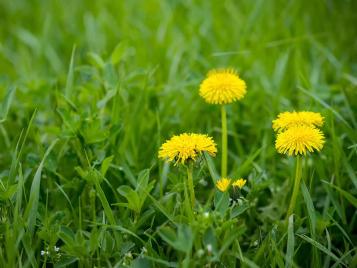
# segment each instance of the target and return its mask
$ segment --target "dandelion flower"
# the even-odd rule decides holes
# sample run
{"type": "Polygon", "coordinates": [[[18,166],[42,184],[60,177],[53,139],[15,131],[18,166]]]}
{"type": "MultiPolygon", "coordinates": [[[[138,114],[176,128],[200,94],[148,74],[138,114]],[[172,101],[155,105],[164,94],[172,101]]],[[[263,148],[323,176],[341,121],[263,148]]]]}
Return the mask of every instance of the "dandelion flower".
{"type": "Polygon", "coordinates": [[[203,97],[206,102],[212,104],[227,104],[243,98],[246,93],[246,84],[237,74],[234,70],[230,69],[222,69],[220,70],[213,70],[209,72],[205,80],[201,83],[199,91],[200,96],[203,97]]]}
{"type": "Polygon", "coordinates": [[[167,160],[176,164],[179,163],[185,164],[186,161],[190,160],[194,160],[204,152],[206,152],[214,157],[217,151],[216,145],[212,138],[206,135],[202,134],[186,133],[182,133],[184,134],[177,135],[166,141],[161,147],[159,151],[159,158],[167,160]]]}
{"type": "Polygon", "coordinates": [[[323,125],[324,118],[322,117],[320,113],[311,112],[307,111],[297,112],[293,111],[295,112],[284,112],[279,114],[277,118],[278,119],[273,120],[273,127],[274,131],[283,131],[293,126],[301,125],[310,126],[314,126],[319,127],[323,125]]]}
{"type": "Polygon", "coordinates": [[[323,133],[318,129],[310,126],[302,125],[297,125],[290,128],[283,132],[280,132],[277,136],[275,146],[278,152],[283,154],[294,155],[302,154],[305,155],[307,151],[312,152],[315,150],[319,152],[322,148],[325,141],[323,133]]]}
{"type": "Polygon", "coordinates": [[[216,187],[222,192],[226,192],[228,189],[230,185],[231,181],[231,179],[227,178],[223,178],[219,179],[216,183],[216,187]]]}
{"type": "Polygon", "coordinates": [[[234,182],[232,184],[233,187],[237,187],[241,189],[246,184],[246,180],[242,179],[244,178],[239,178],[241,179],[238,179],[234,182]]]}

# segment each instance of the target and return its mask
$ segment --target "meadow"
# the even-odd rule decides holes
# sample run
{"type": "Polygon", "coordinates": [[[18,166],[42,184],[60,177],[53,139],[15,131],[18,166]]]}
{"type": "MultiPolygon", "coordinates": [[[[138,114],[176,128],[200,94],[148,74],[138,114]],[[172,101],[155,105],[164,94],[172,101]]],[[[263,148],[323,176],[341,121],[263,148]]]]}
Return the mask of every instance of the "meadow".
{"type": "Polygon", "coordinates": [[[217,0],[208,1],[180,0],[114,1],[0,0],[0,267],[325,267],[357,267],[357,26],[357,2],[350,0],[253,1],[217,0]],[[320,129],[326,139],[322,149],[298,158],[279,153],[275,147],[276,134],[272,127],[273,120],[284,111],[311,111],[323,115],[324,122],[320,129]],[[225,105],[228,151],[224,151],[224,131],[221,126],[221,105],[209,104],[199,95],[200,85],[211,69],[233,68],[246,83],[246,93],[243,99],[225,105]],[[217,147],[217,154],[204,152],[188,164],[172,162],[159,158],[160,147],[170,138],[181,133],[202,133],[212,137],[217,147]],[[221,192],[216,185],[224,165],[220,158],[227,152],[227,178],[246,180],[244,186],[221,192]],[[289,207],[296,179],[295,168],[303,165],[293,214],[289,207]],[[191,174],[195,199],[188,184],[191,174]]]}

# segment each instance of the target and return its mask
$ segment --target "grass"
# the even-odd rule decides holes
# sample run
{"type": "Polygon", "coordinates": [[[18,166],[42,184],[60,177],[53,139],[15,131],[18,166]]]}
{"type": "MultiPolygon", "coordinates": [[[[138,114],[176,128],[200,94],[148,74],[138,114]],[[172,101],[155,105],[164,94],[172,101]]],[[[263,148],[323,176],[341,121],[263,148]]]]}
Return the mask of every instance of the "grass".
{"type": "Polygon", "coordinates": [[[357,121],[357,80],[356,3],[352,1],[188,1],[66,1],[0,1],[0,203],[0,267],[341,267],[356,267],[357,121]],[[228,177],[247,179],[247,183],[232,205],[227,195],[216,192],[214,185],[220,171],[220,145],[216,159],[206,156],[194,170],[193,175],[197,203],[194,213],[188,213],[192,205],[185,203],[186,169],[172,166],[157,159],[159,146],[172,135],[187,132],[207,133],[221,145],[220,107],[206,104],[198,95],[198,86],[209,69],[228,66],[236,68],[248,85],[246,98],[226,107],[228,131],[228,177]],[[285,219],[294,180],[294,158],[278,155],[274,147],[274,134],[270,124],[278,113],[287,110],[308,110],[320,112],[326,119],[322,129],[327,138],[323,151],[302,159],[303,169],[301,189],[295,207],[295,214],[285,219]]]}

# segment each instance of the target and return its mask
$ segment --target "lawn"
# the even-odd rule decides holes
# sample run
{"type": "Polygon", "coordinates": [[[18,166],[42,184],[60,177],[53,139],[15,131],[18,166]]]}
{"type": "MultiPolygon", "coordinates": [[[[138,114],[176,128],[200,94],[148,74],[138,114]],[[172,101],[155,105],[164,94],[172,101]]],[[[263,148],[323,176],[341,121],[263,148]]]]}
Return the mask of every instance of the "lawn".
{"type": "MultiPolygon", "coordinates": [[[[357,2],[352,0],[250,1],[223,0],[121,1],[0,0],[0,267],[335,267],[357,267],[357,14],[357,2]],[[271,125],[281,112],[310,111],[323,117],[323,124],[305,127],[324,136],[321,140],[314,140],[312,152],[290,156],[279,149],[275,142],[291,129],[277,131],[271,125]],[[224,104],[211,104],[202,95],[203,80],[228,68],[225,76],[219,76],[214,83],[226,83],[230,74],[246,86],[246,94],[224,104]],[[192,135],[175,143],[188,157],[174,155],[171,162],[162,144],[183,133],[200,133],[212,145],[211,149],[194,144],[190,151],[192,135]],[[227,176],[229,184],[216,184],[227,176]],[[232,184],[242,177],[241,184],[232,184]]],[[[297,127],[288,137],[301,136],[304,132],[297,127]]]]}

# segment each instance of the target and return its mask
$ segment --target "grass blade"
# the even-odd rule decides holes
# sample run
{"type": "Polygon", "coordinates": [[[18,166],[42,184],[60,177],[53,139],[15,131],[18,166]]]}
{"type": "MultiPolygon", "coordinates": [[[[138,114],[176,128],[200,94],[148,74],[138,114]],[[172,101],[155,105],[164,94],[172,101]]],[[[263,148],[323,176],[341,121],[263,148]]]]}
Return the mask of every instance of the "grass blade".
{"type": "Polygon", "coordinates": [[[307,95],[313,98],[323,106],[329,110],[348,127],[351,128],[352,128],[347,121],[343,118],[341,114],[339,113],[328,104],[320,98],[315,95],[307,90],[308,89],[301,88],[303,87],[298,86],[299,91],[300,90],[307,95]]]}
{"type": "Polygon", "coordinates": [[[74,44],[72,51],[69,67],[68,74],[67,73],[67,78],[65,90],[65,96],[66,98],[70,98],[70,96],[73,90],[74,74],[74,62],[76,47],[74,44]]]}
{"type": "Polygon", "coordinates": [[[336,261],[341,263],[343,266],[347,267],[337,256],[325,247],[323,245],[307,236],[302,234],[297,234],[298,236],[307,242],[313,245],[313,246],[317,248],[336,261]]]}
{"type": "Polygon", "coordinates": [[[288,220],[288,236],[287,245],[286,258],[286,262],[285,267],[292,267],[293,263],[294,251],[295,240],[294,233],[294,215],[291,215],[288,220]]]}
{"type": "Polygon", "coordinates": [[[214,165],[214,163],[211,157],[205,152],[204,153],[204,157],[206,161],[208,168],[210,174],[213,181],[214,184],[219,178],[218,172],[217,171],[214,165]]]}
{"type": "Polygon", "coordinates": [[[1,106],[0,113],[0,123],[2,123],[5,121],[6,121],[9,110],[16,91],[16,87],[11,85],[5,97],[1,106]]]}
{"type": "Polygon", "coordinates": [[[115,226],[116,224],[116,222],[114,216],[104,192],[101,187],[98,180],[95,180],[95,187],[99,198],[103,207],[105,215],[106,215],[110,224],[115,226]]]}
{"type": "Polygon", "coordinates": [[[31,234],[33,233],[36,220],[38,207],[40,190],[41,177],[43,168],[45,161],[55,145],[59,139],[55,139],[57,140],[54,140],[46,151],[34,176],[30,191],[30,195],[28,203],[26,208],[25,215],[25,219],[27,219],[28,228],[31,234]]]}
{"type": "Polygon", "coordinates": [[[301,186],[301,190],[307,209],[310,225],[310,231],[313,238],[315,236],[316,226],[316,215],[313,203],[311,197],[307,188],[304,181],[302,181],[301,186]]]}
{"type": "Polygon", "coordinates": [[[15,151],[13,156],[9,174],[9,184],[11,184],[15,181],[15,177],[17,169],[17,167],[21,158],[25,143],[26,143],[28,135],[34,120],[37,110],[35,110],[32,115],[28,124],[27,127],[25,134],[20,145],[21,138],[22,138],[22,133],[24,132],[21,132],[20,136],[16,145],[15,151]],[[20,149],[18,149],[19,147],[20,146],[20,149]]]}
{"type": "Polygon", "coordinates": [[[357,208],[357,198],[356,198],[349,193],[347,191],[343,190],[337,186],[334,185],[326,181],[322,181],[322,182],[335,189],[350,202],[353,206],[357,208]]]}

